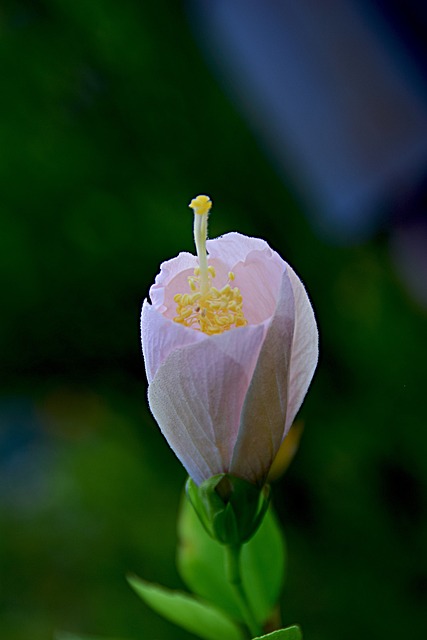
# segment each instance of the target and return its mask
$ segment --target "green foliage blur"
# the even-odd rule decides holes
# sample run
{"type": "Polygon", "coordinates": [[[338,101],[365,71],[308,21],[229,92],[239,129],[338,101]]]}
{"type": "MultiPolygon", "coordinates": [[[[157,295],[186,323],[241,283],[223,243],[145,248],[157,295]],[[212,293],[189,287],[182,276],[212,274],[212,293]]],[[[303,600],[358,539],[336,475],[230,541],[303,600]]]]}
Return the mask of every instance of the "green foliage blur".
{"type": "Polygon", "coordinates": [[[194,40],[183,4],[176,0],[3,0],[0,10],[0,181],[1,207],[0,288],[1,292],[0,499],[0,636],[8,640],[47,640],[57,630],[108,637],[182,639],[191,637],[154,614],[131,591],[124,578],[128,571],[174,588],[183,588],[175,567],[176,519],[185,473],[163,439],[147,408],[145,376],[139,341],[139,310],[162,261],[192,247],[190,198],[207,192],[214,200],[210,237],[232,230],[265,238],[298,271],[309,291],[320,327],[321,353],[318,371],[301,413],[305,430],[297,457],[273,489],[273,499],[287,538],[289,568],[282,604],[283,625],[299,623],[307,640],[418,638],[427,627],[427,440],[425,396],[427,338],[425,314],[407,295],[390,264],[386,233],[353,248],[332,246],[315,236],[291,190],[279,180],[249,131],[209,70],[194,40]]]}

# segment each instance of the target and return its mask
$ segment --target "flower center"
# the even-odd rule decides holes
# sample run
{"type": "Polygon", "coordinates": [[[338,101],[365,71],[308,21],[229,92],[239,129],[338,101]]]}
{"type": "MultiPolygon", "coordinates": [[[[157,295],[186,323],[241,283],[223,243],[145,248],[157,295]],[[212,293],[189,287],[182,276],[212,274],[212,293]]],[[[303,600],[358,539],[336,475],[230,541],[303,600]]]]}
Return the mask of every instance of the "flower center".
{"type": "Polygon", "coordinates": [[[213,267],[208,265],[206,249],[207,227],[207,219],[212,203],[209,197],[201,195],[191,201],[190,206],[194,211],[194,236],[199,265],[194,271],[194,275],[188,278],[190,293],[176,294],[173,299],[177,304],[177,314],[174,318],[174,321],[209,335],[219,334],[230,329],[247,325],[242,308],[243,300],[239,289],[230,285],[235,276],[231,271],[228,275],[228,282],[220,290],[212,285],[212,278],[215,278],[215,271],[213,267]]]}

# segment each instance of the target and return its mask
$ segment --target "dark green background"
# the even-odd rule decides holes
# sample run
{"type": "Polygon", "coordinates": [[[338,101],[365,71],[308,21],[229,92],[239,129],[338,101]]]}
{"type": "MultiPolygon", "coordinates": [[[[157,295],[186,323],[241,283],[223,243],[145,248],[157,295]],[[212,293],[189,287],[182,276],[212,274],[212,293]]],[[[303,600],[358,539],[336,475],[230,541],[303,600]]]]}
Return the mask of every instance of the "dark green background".
{"type": "Polygon", "coordinates": [[[139,340],[139,309],[162,260],[192,248],[190,198],[208,192],[215,202],[209,230],[212,237],[230,230],[263,237],[295,267],[310,292],[320,328],[321,354],[318,370],[301,414],[306,426],[298,456],[274,489],[274,501],[287,537],[290,558],[283,602],[283,622],[301,624],[307,640],[348,640],[422,637],[427,626],[426,491],[427,483],[425,405],[426,316],[403,289],[390,261],[386,231],[363,245],[339,248],[315,236],[291,190],[279,180],[239,115],[222,91],[195,44],[182,3],[172,0],[150,2],[102,0],[3,1],[0,11],[0,260],[1,322],[0,343],[2,387],[0,401],[0,636],[8,640],[46,640],[57,629],[128,638],[184,638],[189,637],[151,613],[132,592],[123,578],[128,570],[172,587],[183,587],[174,567],[176,515],[185,473],[162,438],[146,407],[146,385],[139,340]]]}

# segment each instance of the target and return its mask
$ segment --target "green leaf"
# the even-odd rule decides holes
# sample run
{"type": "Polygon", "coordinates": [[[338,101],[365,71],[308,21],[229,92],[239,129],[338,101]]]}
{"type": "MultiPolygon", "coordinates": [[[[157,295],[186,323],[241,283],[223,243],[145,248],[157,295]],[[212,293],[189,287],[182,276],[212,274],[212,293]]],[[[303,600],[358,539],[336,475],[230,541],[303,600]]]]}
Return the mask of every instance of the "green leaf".
{"type": "Polygon", "coordinates": [[[212,605],[200,601],[187,594],[177,591],[172,591],[161,586],[148,583],[132,575],[127,579],[135,591],[150,607],[170,621],[195,634],[204,640],[243,640],[244,636],[238,625],[222,612],[212,605]]]}
{"type": "Polygon", "coordinates": [[[268,634],[253,639],[256,640],[302,640],[302,634],[301,629],[297,626],[292,626],[285,629],[278,630],[268,634]]]}
{"type": "MultiPolygon", "coordinates": [[[[181,577],[189,588],[199,596],[213,603],[235,618],[242,620],[239,605],[232,588],[227,581],[225,575],[225,559],[223,546],[211,538],[206,532],[189,501],[185,497],[181,506],[178,524],[179,542],[177,556],[177,564],[181,577]]],[[[262,523],[253,538],[243,546],[241,557],[243,582],[251,605],[258,622],[262,623],[267,620],[277,602],[283,583],[285,564],[285,549],[283,536],[270,506],[262,523]]]]}

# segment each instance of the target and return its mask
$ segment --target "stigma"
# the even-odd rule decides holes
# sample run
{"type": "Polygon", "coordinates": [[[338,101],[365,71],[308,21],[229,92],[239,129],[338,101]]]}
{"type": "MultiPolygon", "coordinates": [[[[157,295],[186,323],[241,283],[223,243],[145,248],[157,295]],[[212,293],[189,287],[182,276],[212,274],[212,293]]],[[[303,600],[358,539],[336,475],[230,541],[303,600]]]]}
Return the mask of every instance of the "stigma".
{"type": "Polygon", "coordinates": [[[243,300],[239,288],[231,285],[235,278],[233,271],[228,273],[228,280],[220,289],[212,285],[212,281],[216,276],[214,267],[208,264],[208,260],[206,248],[208,214],[212,206],[212,200],[207,195],[199,195],[191,201],[189,206],[194,212],[194,238],[198,259],[198,263],[193,276],[188,277],[189,292],[176,294],[173,299],[177,305],[174,321],[192,329],[200,331],[208,335],[220,334],[231,329],[248,325],[243,312],[243,300]]]}

